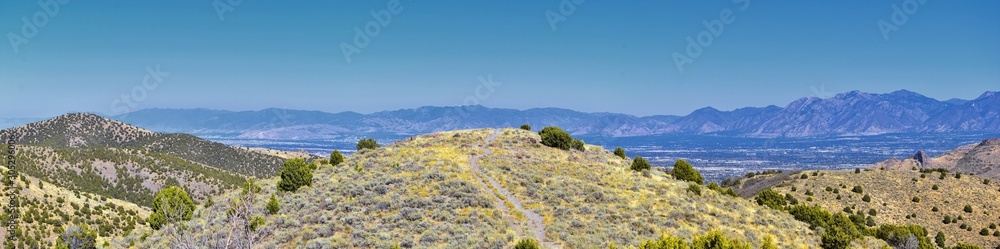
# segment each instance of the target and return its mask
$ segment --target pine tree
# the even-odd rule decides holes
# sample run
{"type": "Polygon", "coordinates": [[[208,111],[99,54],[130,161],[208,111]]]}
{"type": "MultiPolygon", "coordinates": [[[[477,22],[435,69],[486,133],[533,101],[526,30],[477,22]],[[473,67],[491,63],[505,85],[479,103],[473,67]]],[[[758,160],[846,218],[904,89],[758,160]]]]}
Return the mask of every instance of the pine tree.
{"type": "Polygon", "coordinates": [[[338,151],[340,150],[334,150],[331,154],[329,161],[330,164],[334,166],[335,166],[343,162],[344,160],[344,156],[338,151]]]}
{"type": "Polygon", "coordinates": [[[276,197],[276,195],[272,194],[266,206],[268,213],[272,215],[277,214],[280,208],[279,205],[278,200],[276,197]]]}
{"type": "Polygon", "coordinates": [[[623,148],[619,147],[617,147],[614,151],[614,155],[615,155],[623,159],[627,159],[627,157],[623,148]]]}
{"type": "Polygon", "coordinates": [[[304,159],[298,158],[286,160],[280,173],[281,180],[278,183],[278,189],[284,191],[294,191],[303,186],[311,186],[313,176],[307,164],[306,166],[304,159]]]}
{"type": "Polygon", "coordinates": [[[683,160],[676,161],[674,166],[672,175],[676,178],[682,180],[694,182],[699,184],[703,184],[704,180],[700,173],[694,169],[692,165],[683,160]]]}
{"type": "Polygon", "coordinates": [[[639,156],[636,156],[631,165],[631,169],[635,171],[641,171],[651,169],[651,166],[648,161],[647,161],[643,158],[639,156]]]}

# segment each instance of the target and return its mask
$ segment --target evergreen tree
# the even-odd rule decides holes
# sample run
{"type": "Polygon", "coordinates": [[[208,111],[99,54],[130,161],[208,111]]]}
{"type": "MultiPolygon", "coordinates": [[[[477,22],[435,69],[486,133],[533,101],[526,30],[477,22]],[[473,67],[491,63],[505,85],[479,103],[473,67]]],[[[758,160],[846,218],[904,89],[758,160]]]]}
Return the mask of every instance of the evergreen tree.
{"type": "Polygon", "coordinates": [[[375,140],[370,138],[366,138],[359,141],[356,146],[357,150],[360,151],[364,149],[376,149],[380,147],[380,146],[375,140]]]}
{"type": "Polygon", "coordinates": [[[641,171],[651,169],[651,166],[648,161],[643,158],[639,156],[636,156],[631,165],[631,169],[635,171],[641,171]]]}
{"type": "Polygon", "coordinates": [[[553,126],[549,126],[542,129],[539,133],[541,140],[542,144],[550,147],[557,148],[565,150],[569,150],[571,148],[573,141],[572,137],[566,132],[558,127],[553,126]]]}
{"type": "Polygon", "coordinates": [[[331,154],[329,161],[330,164],[334,166],[335,166],[343,162],[345,158],[344,157],[339,151],[340,150],[334,150],[331,154]]]}
{"type": "Polygon", "coordinates": [[[278,189],[284,191],[295,191],[302,186],[311,186],[313,174],[305,163],[304,159],[297,158],[286,160],[280,173],[281,180],[278,183],[278,189]]]}
{"type": "Polygon", "coordinates": [[[172,186],[160,190],[154,198],[152,205],[153,210],[148,219],[150,226],[154,229],[158,229],[167,224],[172,223],[189,220],[193,217],[193,212],[195,208],[194,202],[188,195],[185,190],[177,186],[172,186]]]}
{"type": "Polygon", "coordinates": [[[268,213],[269,214],[274,215],[272,214],[277,214],[280,208],[279,205],[278,200],[276,197],[276,195],[272,194],[266,206],[268,213]]]}
{"type": "Polygon", "coordinates": [[[614,155],[615,155],[623,159],[627,159],[627,157],[623,148],[619,147],[617,147],[614,151],[614,155]]]}
{"type": "Polygon", "coordinates": [[[694,182],[699,184],[703,184],[704,180],[700,173],[694,169],[692,165],[683,160],[679,160],[675,162],[672,174],[675,178],[682,180],[694,182]]]}
{"type": "Polygon", "coordinates": [[[939,247],[944,248],[945,246],[946,239],[945,234],[941,231],[939,231],[935,237],[935,242],[939,247]]]}
{"type": "Polygon", "coordinates": [[[522,124],[520,127],[520,129],[528,131],[531,131],[531,126],[528,124],[522,124]]]}

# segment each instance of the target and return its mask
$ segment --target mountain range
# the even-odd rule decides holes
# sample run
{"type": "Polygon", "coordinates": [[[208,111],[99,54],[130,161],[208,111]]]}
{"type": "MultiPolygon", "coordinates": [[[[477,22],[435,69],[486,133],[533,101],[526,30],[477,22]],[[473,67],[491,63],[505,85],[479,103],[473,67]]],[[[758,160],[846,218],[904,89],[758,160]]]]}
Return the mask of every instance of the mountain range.
{"type": "Polygon", "coordinates": [[[556,108],[538,108],[521,110],[472,106],[450,107],[424,107],[364,114],[353,112],[334,113],[280,109],[266,109],[258,111],[229,111],[202,109],[145,109],[112,118],[160,132],[174,132],[254,139],[326,139],[349,136],[380,134],[409,135],[449,130],[489,127],[508,127],[529,124],[537,126],[559,126],[574,135],[610,137],[625,137],[667,134],[709,134],[751,137],[801,137],[923,132],[941,133],[952,132],[1000,132],[1000,95],[992,91],[986,92],[974,100],[955,99],[940,101],[907,90],[900,90],[891,93],[879,94],[852,91],[824,99],[813,97],[799,99],[785,106],[749,107],[728,111],[721,111],[711,107],[699,109],[685,116],[662,115],[641,117],[614,113],[588,113],[556,108]]]}

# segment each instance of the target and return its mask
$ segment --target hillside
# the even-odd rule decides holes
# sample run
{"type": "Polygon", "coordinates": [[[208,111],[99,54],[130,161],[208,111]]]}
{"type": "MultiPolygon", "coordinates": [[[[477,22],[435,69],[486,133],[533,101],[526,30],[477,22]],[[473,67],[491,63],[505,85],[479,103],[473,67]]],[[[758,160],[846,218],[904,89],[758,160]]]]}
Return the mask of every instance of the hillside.
{"type": "MultiPolygon", "coordinates": [[[[335,166],[324,165],[313,171],[313,185],[294,192],[277,193],[281,208],[276,215],[269,216],[264,230],[270,232],[259,245],[263,248],[283,247],[324,248],[387,248],[396,245],[406,248],[511,248],[519,239],[536,238],[544,247],[563,248],[606,248],[612,243],[620,246],[635,245],[664,233],[688,239],[713,229],[759,246],[767,236],[779,242],[786,248],[814,248],[818,246],[818,236],[805,224],[777,211],[703,188],[700,195],[688,190],[689,184],[656,171],[647,176],[629,169],[630,163],[599,147],[587,145],[586,152],[561,150],[543,146],[537,133],[513,129],[480,129],[420,135],[376,150],[367,150],[348,156],[345,162],[335,166]]],[[[216,205],[196,211],[198,217],[186,224],[199,232],[195,241],[211,241],[225,236],[227,205],[216,205]]],[[[139,242],[139,247],[162,247],[170,243],[169,236],[143,228],[116,242],[123,244],[139,242]],[[140,240],[146,234],[152,234],[145,240],[140,240]]],[[[259,181],[264,190],[256,199],[262,201],[275,192],[276,178],[259,181]]],[[[231,193],[219,202],[233,198],[231,193]]]]}
{"type": "Polygon", "coordinates": [[[148,109],[114,117],[123,121],[162,132],[174,132],[254,139],[302,138],[317,139],[334,139],[362,135],[409,135],[451,130],[487,127],[510,127],[526,123],[557,125],[574,135],[606,137],[627,137],[666,134],[716,134],[758,137],[799,137],[901,133],[1000,133],[1000,93],[986,92],[974,100],[958,100],[940,101],[906,90],[882,94],[854,91],[838,94],[829,98],[801,98],[784,106],[748,107],[725,112],[708,106],[684,116],[661,115],[641,117],[615,113],[588,113],[556,108],[536,108],[524,110],[489,108],[481,106],[425,107],[363,114],[352,112],[331,113],[280,109],[266,109],[258,111],[228,111],[197,109],[148,109]]]}
{"type": "MultiPolygon", "coordinates": [[[[53,248],[58,235],[69,226],[77,226],[85,224],[98,235],[98,244],[102,244],[114,237],[126,235],[138,226],[144,226],[142,220],[150,214],[149,210],[132,203],[117,199],[103,197],[83,192],[68,190],[50,182],[45,182],[33,177],[23,175],[13,182],[21,189],[16,192],[20,198],[20,218],[18,228],[21,232],[18,242],[15,246],[19,248],[53,248]]],[[[9,203],[10,195],[14,190],[0,192],[0,205],[6,209],[9,203]]],[[[0,226],[0,237],[7,238],[8,233],[7,226],[0,226]]],[[[10,214],[3,212],[1,221],[6,225],[10,214]]],[[[7,168],[0,167],[6,175],[7,168]]]]}
{"type": "MultiPolygon", "coordinates": [[[[954,173],[946,174],[942,180],[940,172],[924,173],[911,170],[869,170],[858,173],[851,171],[806,171],[775,182],[772,188],[783,195],[789,194],[803,204],[820,206],[832,212],[840,212],[849,206],[853,212],[861,212],[871,217],[876,225],[890,224],[897,225],[913,224],[922,226],[927,229],[931,240],[939,232],[944,232],[947,246],[953,246],[958,242],[970,243],[986,248],[994,248],[1000,245],[1000,233],[995,227],[1000,224],[1000,185],[994,180],[984,184],[984,178],[964,175],[957,179],[954,173]],[[946,216],[958,220],[947,224],[943,221],[946,216]],[[861,193],[852,192],[856,186],[860,186],[861,193]],[[987,235],[979,235],[982,229],[987,229],[987,235]],[[966,205],[971,206],[971,213],[964,210],[966,205]],[[874,210],[875,215],[870,215],[870,210],[874,210]],[[869,201],[864,200],[867,194],[869,201]]],[[[767,175],[752,178],[759,182],[759,178],[772,178],[777,176],[767,175]]]]}
{"type": "Polygon", "coordinates": [[[148,207],[154,193],[167,184],[184,186],[197,199],[202,200],[209,195],[223,193],[223,190],[234,188],[248,176],[274,176],[283,160],[277,157],[253,152],[248,149],[230,147],[184,134],[161,134],[90,114],[68,114],[48,120],[0,131],[0,136],[5,137],[15,134],[18,143],[17,166],[20,172],[68,188],[125,200],[148,207]]]}
{"type": "Polygon", "coordinates": [[[983,142],[962,146],[932,158],[922,151],[917,152],[913,157],[902,159],[894,158],[873,165],[868,169],[910,170],[914,168],[923,169],[929,169],[942,168],[952,171],[1000,180],[1000,138],[986,139],[983,142]]]}

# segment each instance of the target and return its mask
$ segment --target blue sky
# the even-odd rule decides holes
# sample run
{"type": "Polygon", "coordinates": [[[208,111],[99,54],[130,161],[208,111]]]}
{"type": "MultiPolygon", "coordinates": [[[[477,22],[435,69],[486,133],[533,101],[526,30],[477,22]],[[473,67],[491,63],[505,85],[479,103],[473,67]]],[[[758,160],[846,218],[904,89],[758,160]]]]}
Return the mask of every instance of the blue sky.
{"type": "Polygon", "coordinates": [[[251,111],[271,107],[312,110],[372,112],[429,105],[450,106],[472,103],[508,108],[558,107],[590,112],[617,112],[637,115],[684,114],[708,105],[724,110],[747,106],[785,105],[796,98],[856,90],[882,93],[905,88],[937,99],[974,98],[985,91],[1000,89],[1000,1],[927,1],[912,6],[903,1],[614,1],[587,0],[577,4],[573,0],[515,1],[401,1],[391,9],[391,1],[243,1],[234,7],[226,1],[121,1],[70,1],[48,12],[35,1],[0,1],[0,70],[0,117],[47,117],[69,112],[113,113],[146,108],[204,108],[251,111]],[[363,30],[368,23],[379,26],[378,34],[346,60],[341,44],[355,45],[356,27],[363,30]],[[674,54],[688,55],[688,36],[696,40],[700,33],[711,34],[711,41],[679,71],[674,54]],[[897,28],[884,37],[878,24],[881,19],[897,28]],[[392,18],[383,26],[370,12],[389,13],[392,18]],[[703,22],[718,23],[726,20],[717,36],[703,22]],[[553,26],[546,14],[549,10],[563,18],[553,26]],[[25,34],[23,17],[39,27],[25,34]],[[893,23],[894,5],[912,7],[899,13],[893,23]]]}

